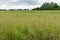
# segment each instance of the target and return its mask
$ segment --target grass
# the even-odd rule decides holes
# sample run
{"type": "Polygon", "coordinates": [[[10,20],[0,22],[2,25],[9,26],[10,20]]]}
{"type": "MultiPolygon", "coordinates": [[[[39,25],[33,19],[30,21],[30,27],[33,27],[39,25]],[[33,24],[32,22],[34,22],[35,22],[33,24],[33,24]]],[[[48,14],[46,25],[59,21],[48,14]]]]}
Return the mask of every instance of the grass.
{"type": "Polygon", "coordinates": [[[34,10],[36,11],[0,11],[0,40],[60,40],[60,10],[54,10],[50,11],[52,10],[48,11],[49,10],[43,11],[38,11],[34,10]]]}

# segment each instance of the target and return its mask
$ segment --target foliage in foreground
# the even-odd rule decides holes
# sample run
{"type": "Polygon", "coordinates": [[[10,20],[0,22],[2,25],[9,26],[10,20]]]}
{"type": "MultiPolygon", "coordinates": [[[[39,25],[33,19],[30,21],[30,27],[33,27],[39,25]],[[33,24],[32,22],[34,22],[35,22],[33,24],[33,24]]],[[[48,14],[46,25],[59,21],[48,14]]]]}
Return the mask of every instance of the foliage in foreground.
{"type": "Polygon", "coordinates": [[[60,40],[60,11],[0,11],[0,40],[60,40]]]}

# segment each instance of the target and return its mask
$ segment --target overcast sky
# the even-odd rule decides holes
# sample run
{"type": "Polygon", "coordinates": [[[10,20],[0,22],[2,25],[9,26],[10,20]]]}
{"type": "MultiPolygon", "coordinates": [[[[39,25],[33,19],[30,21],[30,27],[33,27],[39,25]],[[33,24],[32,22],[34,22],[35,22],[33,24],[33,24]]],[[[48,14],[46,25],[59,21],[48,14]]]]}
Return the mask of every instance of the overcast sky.
{"type": "Polygon", "coordinates": [[[27,8],[25,9],[31,9],[36,7],[41,6],[42,3],[47,2],[55,2],[59,4],[60,2],[60,0],[0,0],[0,9],[12,9],[10,8],[15,9],[21,9],[19,8],[23,9],[27,8]]]}

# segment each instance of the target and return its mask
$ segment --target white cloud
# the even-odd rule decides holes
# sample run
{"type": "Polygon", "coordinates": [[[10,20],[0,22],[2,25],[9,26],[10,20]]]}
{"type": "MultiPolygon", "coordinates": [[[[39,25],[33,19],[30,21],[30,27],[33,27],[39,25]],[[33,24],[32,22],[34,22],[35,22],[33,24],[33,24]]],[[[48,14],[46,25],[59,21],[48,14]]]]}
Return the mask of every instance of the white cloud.
{"type": "Polygon", "coordinates": [[[16,8],[15,9],[19,8],[17,9],[21,8],[24,9],[27,8],[25,9],[30,9],[38,6],[45,2],[55,2],[59,4],[60,2],[60,0],[0,0],[0,9],[8,9],[12,8],[12,9],[16,8]]]}
{"type": "Polygon", "coordinates": [[[19,0],[8,0],[11,2],[17,2],[19,0]]]}

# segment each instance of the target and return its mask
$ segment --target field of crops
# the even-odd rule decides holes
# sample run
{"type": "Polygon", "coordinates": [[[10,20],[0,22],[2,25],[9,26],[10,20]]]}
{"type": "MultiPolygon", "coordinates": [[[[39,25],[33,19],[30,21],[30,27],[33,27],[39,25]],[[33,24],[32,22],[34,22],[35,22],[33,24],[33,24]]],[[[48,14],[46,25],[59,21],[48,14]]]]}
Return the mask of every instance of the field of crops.
{"type": "Polygon", "coordinates": [[[55,10],[54,12],[54,10],[50,11],[45,10],[47,11],[38,11],[34,10],[36,11],[0,11],[0,40],[60,40],[60,11],[59,10],[55,10]]]}

